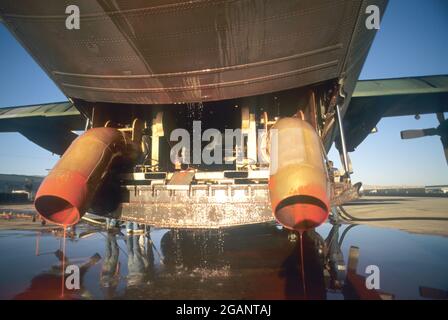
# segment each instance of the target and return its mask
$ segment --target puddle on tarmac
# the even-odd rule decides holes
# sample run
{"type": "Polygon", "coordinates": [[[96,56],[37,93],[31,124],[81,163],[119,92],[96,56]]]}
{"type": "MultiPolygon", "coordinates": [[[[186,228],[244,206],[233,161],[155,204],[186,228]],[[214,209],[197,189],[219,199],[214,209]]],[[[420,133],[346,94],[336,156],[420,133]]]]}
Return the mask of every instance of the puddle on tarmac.
{"type": "Polygon", "coordinates": [[[122,233],[111,233],[80,223],[75,231],[67,233],[65,263],[62,251],[62,228],[60,233],[6,230],[0,231],[0,299],[61,299],[61,266],[79,265],[80,269],[80,290],[65,288],[64,299],[304,299],[349,299],[366,298],[381,295],[398,299],[446,298],[448,287],[448,238],[438,236],[413,234],[391,229],[376,228],[363,225],[323,225],[314,232],[305,233],[303,239],[304,274],[302,272],[300,243],[297,235],[292,234],[273,225],[260,225],[240,227],[221,231],[204,231],[200,232],[152,229],[149,237],[143,235],[127,236],[122,233]],[[380,272],[379,279],[380,291],[367,290],[365,286],[366,268],[369,264],[377,266],[380,272]],[[349,251],[351,246],[359,248],[356,273],[347,270],[349,251]]]}

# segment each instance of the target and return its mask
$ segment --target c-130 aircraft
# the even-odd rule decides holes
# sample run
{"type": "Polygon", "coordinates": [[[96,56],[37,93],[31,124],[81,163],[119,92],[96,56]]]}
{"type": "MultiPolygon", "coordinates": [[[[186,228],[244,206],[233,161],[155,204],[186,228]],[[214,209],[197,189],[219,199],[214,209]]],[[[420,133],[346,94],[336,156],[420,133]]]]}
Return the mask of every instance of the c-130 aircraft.
{"type": "Polygon", "coordinates": [[[18,132],[61,158],[42,183],[35,197],[35,208],[45,220],[65,226],[76,224],[86,212],[159,227],[182,228],[218,228],[274,221],[291,230],[304,230],[316,227],[326,220],[332,207],[360,197],[360,184],[352,184],[350,177],[352,170],[349,154],[368,136],[382,117],[436,113],[441,125],[437,128],[402,132],[403,139],[439,134],[448,160],[448,121],[442,113],[448,111],[448,76],[439,76],[357,81],[376,32],[366,24],[370,11],[382,15],[386,9],[387,0],[287,0],[283,1],[239,0],[148,1],[72,0],[22,1],[0,0],[0,18],[10,31],[67,97],[69,101],[0,109],[0,132],[18,132]],[[343,163],[343,171],[336,170],[326,155],[334,142],[343,163]],[[74,131],[84,131],[79,137],[74,131]]]}

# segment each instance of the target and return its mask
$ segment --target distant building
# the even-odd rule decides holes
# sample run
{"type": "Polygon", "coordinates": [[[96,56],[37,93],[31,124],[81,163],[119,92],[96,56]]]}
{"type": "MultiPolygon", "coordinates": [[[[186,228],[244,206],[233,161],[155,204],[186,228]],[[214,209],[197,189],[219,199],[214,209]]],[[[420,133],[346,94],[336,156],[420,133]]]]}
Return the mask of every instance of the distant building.
{"type": "Polygon", "coordinates": [[[443,194],[448,194],[448,185],[434,185],[432,186],[427,186],[425,187],[426,193],[443,194]]]}
{"type": "Polygon", "coordinates": [[[26,200],[30,201],[34,200],[34,197],[40,185],[44,178],[39,176],[31,176],[8,174],[0,174],[0,202],[14,202],[26,200]]]}
{"type": "Polygon", "coordinates": [[[370,185],[364,187],[364,195],[390,196],[448,196],[448,185],[422,186],[374,186],[370,185]]]}

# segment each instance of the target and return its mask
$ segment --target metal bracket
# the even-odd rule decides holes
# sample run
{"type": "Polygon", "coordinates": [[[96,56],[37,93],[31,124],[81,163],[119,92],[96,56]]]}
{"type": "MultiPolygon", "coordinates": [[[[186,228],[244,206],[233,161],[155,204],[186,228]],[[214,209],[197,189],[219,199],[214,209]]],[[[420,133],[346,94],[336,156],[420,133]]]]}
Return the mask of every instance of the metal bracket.
{"type": "Polygon", "coordinates": [[[160,137],[164,137],[163,118],[163,113],[164,112],[160,111],[155,113],[155,117],[153,119],[151,130],[152,131],[151,154],[151,164],[154,168],[155,167],[159,165],[160,158],[159,149],[159,143],[160,137]]]}
{"type": "Polygon", "coordinates": [[[336,110],[338,122],[338,126],[341,144],[342,148],[342,152],[341,157],[342,157],[345,174],[348,179],[350,179],[350,175],[351,171],[350,170],[349,159],[347,151],[345,138],[342,120],[339,103],[337,103],[336,106],[336,110]]]}
{"type": "Polygon", "coordinates": [[[242,164],[237,163],[237,167],[239,168],[243,167],[248,164],[257,164],[257,142],[256,121],[255,114],[253,111],[253,109],[248,106],[243,106],[241,109],[242,123],[241,128],[242,126],[242,132],[244,136],[247,136],[247,146],[245,154],[245,158],[242,164]]]}

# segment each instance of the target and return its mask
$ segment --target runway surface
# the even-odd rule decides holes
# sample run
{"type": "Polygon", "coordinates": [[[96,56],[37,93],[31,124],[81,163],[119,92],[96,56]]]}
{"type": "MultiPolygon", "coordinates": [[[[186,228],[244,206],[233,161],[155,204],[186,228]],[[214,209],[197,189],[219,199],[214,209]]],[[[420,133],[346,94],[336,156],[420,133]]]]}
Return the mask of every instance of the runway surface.
{"type": "Polygon", "coordinates": [[[415,233],[430,234],[448,236],[448,197],[387,197],[372,196],[365,197],[344,206],[347,213],[354,217],[359,219],[352,222],[359,224],[365,224],[371,226],[391,228],[402,230],[415,233]]]}

